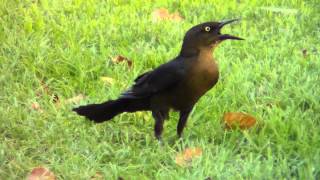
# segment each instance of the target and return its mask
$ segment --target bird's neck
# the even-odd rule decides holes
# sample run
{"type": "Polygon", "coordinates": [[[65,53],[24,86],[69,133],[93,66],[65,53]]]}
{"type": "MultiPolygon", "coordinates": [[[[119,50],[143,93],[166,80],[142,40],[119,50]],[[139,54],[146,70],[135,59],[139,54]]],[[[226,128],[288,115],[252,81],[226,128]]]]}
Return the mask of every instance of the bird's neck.
{"type": "Polygon", "coordinates": [[[180,56],[184,57],[201,56],[206,55],[208,57],[212,57],[212,55],[214,48],[212,46],[204,47],[194,47],[191,45],[185,45],[185,43],[182,47],[180,52],[180,56]]]}
{"type": "Polygon", "coordinates": [[[186,57],[195,56],[199,55],[200,51],[200,49],[196,47],[191,46],[193,45],[189,45],[186,43],[185,42],[182,46],[180,53],[180,56],[186,57]]]}

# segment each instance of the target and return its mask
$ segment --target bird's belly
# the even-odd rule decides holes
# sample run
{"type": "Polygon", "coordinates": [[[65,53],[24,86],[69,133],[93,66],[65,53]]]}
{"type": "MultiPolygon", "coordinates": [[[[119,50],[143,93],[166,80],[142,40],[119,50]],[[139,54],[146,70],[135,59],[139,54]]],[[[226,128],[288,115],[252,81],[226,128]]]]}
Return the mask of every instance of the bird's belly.
{"type": "Polygon", "coordinates": [[[199,99],[202,96],[216,84],[218,80],[219,76],[218,70],[216,69],[210,69],[210,71],[205,70],[200,72],[190,74],[192,75],[182,82],[174,89],[172,94],[171,101],[172,104],[174,109],[178,109],[178,110],[182,109],[187,108],[195,104],[199,99]]]}

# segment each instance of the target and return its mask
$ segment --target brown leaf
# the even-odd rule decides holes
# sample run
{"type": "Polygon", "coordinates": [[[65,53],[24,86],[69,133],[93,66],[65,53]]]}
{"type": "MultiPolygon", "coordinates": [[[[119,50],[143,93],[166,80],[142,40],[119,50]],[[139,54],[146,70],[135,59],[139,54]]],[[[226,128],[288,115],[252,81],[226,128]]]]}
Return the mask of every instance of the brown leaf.
{"type": "Polygon", "coordinates": [[[52,101],[55,103],[59,103],[59,96],[56,94],[52,92],[52,91],[47,84],[43,81],[40,82],[41,86],[41,89],[37,90],[36,94],[38,97],[42,97],[44,94],[52,97],[52,101]]]}
{"type": "Polygon", "coordinates": [[[129,68],[131,68],[133,64],[131,60],[121,55],[118,55],[112,58],[112,62],[117,63],[119,63],[126,62],[129,68]]]}
{"type": "Polygon", "coordinates": [[[113,85],[115,80],[112,78],[106,76],[103,76],[99,78],[104,82],[106,82],[112,85],[112,83],[113,85]]]}
{"type": "Polygon", "coordinates": [[[41,81],[40,84],[41,85],[41,89],[39,89],[36,93],[37,96],[40,97],[44,94],[42,93],[47,94],[51,94],[51,93],[48,86],[46,85],[44,81],[41,81]]]}
{"type": "Polygon", "coordinates": [[[31,173],[28,175],[27,180],[55,180],[56,178],[54,174],[46,168],[44,167],[37,167],[33,169],[32,169],[31,173]]]}
{"type": "Polygon", "coordinates": [[[188,148],[186,149],[182,152],[177,154],[175,160],[176,164],[177,164],[184,167],[192,165],[191,164],[193,159],[202,155],[202,149],[198,147],[194,147],[196,148],[188,148]]]}
{"type": "Polygon", "coordinates": [[[307,49],[303,49],[302,52],[304,58],[306,58],[308,56],[308,52],[307,49]]]}
{"type": "Polygon", "coordinates": [[[256,118],[248,114],[239,112],[227,112],[229,113],[225,113],[223,118],[227,128],[229,129],[233,129],[238,127],[241,129],[247,129],[255,125],[256,123],[256,118]]]}
{"type": "Polygon", "coordinates": [[[96,172],[96,174],[91,177],[90,180],[100,180],[104,179],[104,178],[101,172],[96,172]]]}
{"type": "Polygon", "coordinates": [[[31,105],[31,108],[34,110],[39,110],[40,108],[40,107],[39,103],[35,102],[34,101],[31,105]]]}
{"type": "Polygon", "coordinates": [[[152,18],[154,22],[156,22],[164,20],[180,21],[184,20],[183,19],[179,13],[177,12],[170,14],[170,13],[167,9],[163,8],[161,8],[154,10],[152,13],[152,18]]]}
{"type": "Polygon", "coordinates": [[[178,12],[174,12],[176,13],[171,14],[171,20],[176,21],[182,21],[183,19],[179,13],[178,12]]]}
{"type": "Polygon", "coordinates": [[[78,103],[86,97],[82,94],[80,94],[78,95],[73,97],[66,100],[65,103],[69,104],[73,103],[77,104],[78,103]]]}
{"type": "Polygon", "coordinates": [[[37,102],[32,102],[31,105],[31,109],[39,112],[43,112],[43,111],[39,103],[37,102]]]}

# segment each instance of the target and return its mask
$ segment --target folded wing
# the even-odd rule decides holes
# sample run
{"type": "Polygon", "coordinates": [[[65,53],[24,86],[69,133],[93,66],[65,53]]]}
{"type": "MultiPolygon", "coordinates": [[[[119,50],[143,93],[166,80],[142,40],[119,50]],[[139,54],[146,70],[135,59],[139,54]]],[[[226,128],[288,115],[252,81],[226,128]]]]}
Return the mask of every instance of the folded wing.
{"type": "Polygon", "coordinates": [[[149,97],[162,91],[168,90],[169,89],[173,87],[178,83],[185,77],[186,71],[185,67],[180,65],[181,61],[175,60],[174,60],[160,66],[156,69],[152,71],[147,72],[139,76],[135,79],[135,84],[127,91],[121,94],[120,98],[144,98],[149,97]]]}

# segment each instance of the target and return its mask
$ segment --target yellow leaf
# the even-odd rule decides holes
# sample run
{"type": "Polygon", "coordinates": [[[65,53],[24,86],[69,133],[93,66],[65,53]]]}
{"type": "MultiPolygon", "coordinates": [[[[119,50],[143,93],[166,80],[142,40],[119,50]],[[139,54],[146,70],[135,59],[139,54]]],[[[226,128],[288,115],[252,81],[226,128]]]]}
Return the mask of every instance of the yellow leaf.
{"type": "Polygon", "coordinates": [[[80,94],[78,95],[68,99],[65,101],[67,104],[72,103],[78,103],[86,97],[82,94],[80,94]]]}
{"type": "Polygon", "coordinates": [[[106,82],[110,84],[114,84],[114,81],[116,81],[112,78],[106,76],[103,76],[99,78],[104,82],[106,82]]]}
{"type": "Polygon", "coordinates": [[[170,13],[167,9],[163,8],[161,8],[154,10],[152,13],[152,18],[154,22],[163,21],[161,20],[166,20],[179,21],[183,20],[183,19],[179,13],[177,12],[170,14],[170,13]]]}

